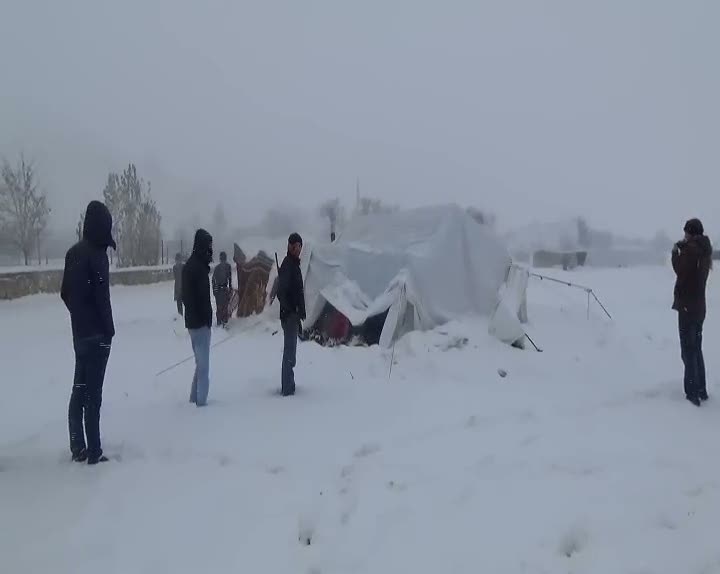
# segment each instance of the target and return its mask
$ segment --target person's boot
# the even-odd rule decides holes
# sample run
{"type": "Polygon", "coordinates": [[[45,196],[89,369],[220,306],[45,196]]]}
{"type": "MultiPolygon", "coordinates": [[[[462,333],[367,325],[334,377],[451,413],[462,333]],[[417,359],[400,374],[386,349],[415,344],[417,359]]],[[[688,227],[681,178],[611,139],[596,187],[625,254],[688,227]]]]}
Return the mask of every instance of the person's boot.
{"type": "Polygon", "coordinates": [[[95,458],[88,458],[87,463],[89,465],[95,465],[99,463],[104,463],[109,461],[109,459],[103,455],[99,456],[101,457],[95,458]]]}
{"type": "Polygon", "coordinates": [[[87,461],[88,458],[86,448],[85,450],[84,448],[79,451],[75,453],[72,454],[72,461],[75,462],[83,462],[87,461]]]}
{"type": "Polygon", "coordinates": [[[707,392],[705,391],[706,392],[701,392],[699,395],[699,399],[704,402],[705,401],[709,400],[709,397],[707,392]]]}
{"type": "Polygon", "coordinates": [[[686,399],[690,402],[697,407],[701,407],[701,401],[699,397],[693,396],[686,396],[686,399]]]}

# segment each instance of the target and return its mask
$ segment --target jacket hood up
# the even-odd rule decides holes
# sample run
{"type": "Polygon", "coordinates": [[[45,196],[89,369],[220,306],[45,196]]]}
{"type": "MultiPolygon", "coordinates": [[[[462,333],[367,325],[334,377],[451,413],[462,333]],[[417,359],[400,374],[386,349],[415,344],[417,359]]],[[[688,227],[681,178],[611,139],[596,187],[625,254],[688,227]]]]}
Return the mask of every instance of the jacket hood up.
{"type": "Polygon", "coordinates": [[[209,265],[213,259],[213,254],[212,245],[213,239],[210,233],[203,229],[198,229],[195,234],[193,248],[193,254],[199,257],[204,262],[209,265]]]}
{"type": "Polygon", "coordinates": [[[85,216],[83,228],[83,239],[97,247],[105,249],[111,247],[116,250],[117,248],[116,243],[112,237],[112,217],[108,209],[105,204],[99,201],[91,201],[88,205],[85,216]]]}
{"type": "Polygon", "coordinates": [[[703,235],[699,235],[687,240],[687,246],[694,250],[696,250],[699,256],[704,258],[706,257],[712,259],[713,252],[713,248],[710,240],[707,236],[703,235]]]}

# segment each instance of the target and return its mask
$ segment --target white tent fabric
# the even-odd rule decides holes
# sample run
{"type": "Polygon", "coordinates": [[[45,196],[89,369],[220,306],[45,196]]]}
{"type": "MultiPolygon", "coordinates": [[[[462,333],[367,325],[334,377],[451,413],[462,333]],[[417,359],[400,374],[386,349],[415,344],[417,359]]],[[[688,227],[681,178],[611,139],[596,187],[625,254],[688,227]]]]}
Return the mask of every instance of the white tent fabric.
{"type": "Polygon", "coordinates": [[[502,241],[487,227],[479,225],[458,206],[450,205],[353,218],[337,241],[330,245],[319,245],[305,251],[303,258],[308,265],[305,277],[305,292],[308,315],[305,327],[312,327],[319,318],[326,303],[330,303],[356,326],[362,325],[367,318],[388,311],[380,341],[381,345],[388,346],[405,332],[417,329],[424,330],[469,314],[490,315],[496,309],[499,289],[508,275],[511,259],[502,241]]]}
{"type": "Polygon", "coordinates": [[[525,331],[521,323],[527,322],[527,299],[526,295],[529,278],[529,272],[526,268],[513,264],[509,270],[508,276],[506,281],[499,291],[498,303],[490,321],[489,333],[505,343],[512,344],[523,341],[525,336],[525,331]]]}

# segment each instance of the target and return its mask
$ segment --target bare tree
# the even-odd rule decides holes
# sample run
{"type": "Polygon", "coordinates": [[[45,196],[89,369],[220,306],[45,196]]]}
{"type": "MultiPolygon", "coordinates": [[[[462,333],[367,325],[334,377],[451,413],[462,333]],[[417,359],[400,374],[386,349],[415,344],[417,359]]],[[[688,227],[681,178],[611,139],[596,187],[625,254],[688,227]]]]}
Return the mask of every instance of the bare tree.
{"type": "Polygon", "coordinates": [[[160,235],[161,215],[151,195],[151,185],[138,177],[135,165],[130,163],[121,175],[110,173],[103,194],[104,200],[113,217],[113,231],[118,247],[117,251],[118,265],[122,267],[145,265],[156,265],[160,260],[160,235]]]}
{"type": "Polygon", "coordinates": [[[385,204],[382,200],[376,198],[360,197],[358,203],[359,215],[367,215],[393,212],[398,210],[398,207],[385,204]]]}
{"type": "Polygon", "coordinates": [[[577,219],[578,241],[581,247],[585,248],[589,248],[591,245],[591,232],[586,220],[582,217],[578,217],[577,219]]]}
{"type": "Polygon", "coordinates": [[[224,207],[222,203],[217,203],[213,216],[213,233],[218,233],[216,234],[222,235],[227,227],[227,219],[224,207]]]}
{"type": "Polygon", "coordinates": [[[80,217],[78,223],[76,227],[76,234],[78,241],[81,241],[83,237],[84,228],[85,214],[81,212],[80,217]]]}
{"type": "Polygon", "coordinates": [[[339,199],[335,198],[326,201],[320,205],[319,212],[321,216],[328,219],[330,226],[330,234],[331,242],[335,241],[336,234],[338,229],[338,226],[341,225],[344,217],[344,211],[339,199]]]}
{"type": "Polygon", "coordinates": [[[469,216],[481,225],[487,225],[491,227],[495,226],[496,220],[495,215],[487,211],[474,207],[468,207],[466,211],[469,216]]]}
{"type": "Polygon", "coordinates": [[[269,237],[279,237],[287,235],[295,230],[297,223],[297,213],[288,207],[275,207],[268,210],[263,217],[261,225],[264,233],[269,237]]]}
{"type": "Polygon", "coordinates": [[[29,265],[33,247],[37,247],[39,259],[41,242],[47,227],[50,211],[45,193],[38,190],[33,162],[27,162],[22,154],[15,169],[7,161],[3,161],[2,172],[3,185],[0,189],[0,225],[14,246],[23,254],[25,265],[29,265]]]}

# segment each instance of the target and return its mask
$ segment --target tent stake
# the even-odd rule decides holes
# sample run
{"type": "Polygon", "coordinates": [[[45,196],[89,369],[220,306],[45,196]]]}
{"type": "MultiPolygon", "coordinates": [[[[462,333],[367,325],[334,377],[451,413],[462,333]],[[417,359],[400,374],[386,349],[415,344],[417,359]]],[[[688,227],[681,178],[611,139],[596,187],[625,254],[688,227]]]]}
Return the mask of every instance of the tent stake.
{"type": "Polygon", "coordinates": [[[530,336],[526,333],[525,335],[530,342],[533,346],[537,352],[543,352],[543,350],[536,345],[530,336]]]}

